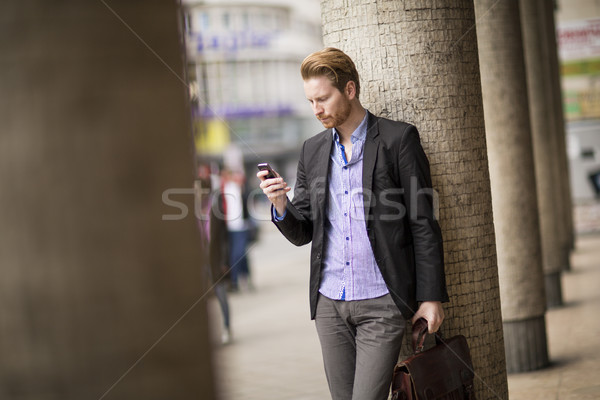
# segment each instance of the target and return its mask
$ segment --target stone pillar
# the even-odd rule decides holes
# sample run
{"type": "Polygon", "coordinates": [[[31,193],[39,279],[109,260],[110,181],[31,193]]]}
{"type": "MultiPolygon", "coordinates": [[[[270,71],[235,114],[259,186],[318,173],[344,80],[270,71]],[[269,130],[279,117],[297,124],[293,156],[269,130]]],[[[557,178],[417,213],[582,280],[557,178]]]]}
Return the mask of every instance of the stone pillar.
{"type": "Polygon", "coordinates": [[[562,261],[565,270],[570,270],[570,253],[575,247],[575,233],[573,219],[573,209],[568,158],[566,144],[566,130],[563,105],[560,69],[556,36],[555,17],[555,0],[537,0],[542,18],[542,37],[546,39],[542,44],[542,48],[548,63],[550,73],[548,79],[549,91],[553,94],[546,99],[552,102],[552,115],[555,119],[554,126],[554,134],[557,150],[557,166],[559,171],[561,200],[563,204],[562,211],[564,228],[561,232],[561,239],[564,248],[562,261]]]}
{"type": "Polygon", "coordinates": [[[477,34],[487,141],[495,227],[507,368],[508,372],[521,372],[537,369],[548,364],[548,356],[545,323],[545,301],[542,254],[538,213],[538,205],[528,102],[526,74],[521,31],[518,0],[508,0],[495,4],[495,0],[476,0],[477,34]]]}
{"type": "Polygon", "coordinates": [[[430,1],[424,8],[421,1],[374,0],[358,0],[350,3],[330,0],[321,0],[325,44],[343,49],[355,60],[361,77],[361,102],[375,114],[414,123],[419,129],[423,146],[430,160],[433,182],[440,199],[439,217],[444,237],[446,272],[451,300],[445,307],[447,318],[442,327],[442,333],[448,336],[460,333],[466,336],[470,345],[477,378],[475,382],[478,399],[507,398],[507,388],[495,242],[476,38],[473,2],[457,0],[450,5],[444,1],[430,1]]]}
{"type": "Polygon", "coordinates": [[[164,214],[179,214],[181,209],[165,206],[162,193],[171,188],[192,188],[194,176],[193,155],[185,84],[175,75],[183,72],[182,46],[178,29],[179,11],[175,2],[143,1],[116,2],[64,0],[59,2],[6,0],[0,3],[0,182],[0,272],[0,398],[18,400],[140,399],[214,399],[206,311],[203,299],[200,258],[192,195],[176,198],[191,211],[186,219],[162,220],[164,214]]]}
{"type": "Polygon", "coordinates": [[[556,137],[557,133],[553,98],[554,94],[550,85],[551,75],[549,64],[543,7],[539,1],[521,1],[522,23],[527,70],[529,100],[536,171],[540,224],[544,265],[546,296],[547,307],[562,305],[561,272],[566,266],[567,257],[565,236],[563,191],[556,137]]]}

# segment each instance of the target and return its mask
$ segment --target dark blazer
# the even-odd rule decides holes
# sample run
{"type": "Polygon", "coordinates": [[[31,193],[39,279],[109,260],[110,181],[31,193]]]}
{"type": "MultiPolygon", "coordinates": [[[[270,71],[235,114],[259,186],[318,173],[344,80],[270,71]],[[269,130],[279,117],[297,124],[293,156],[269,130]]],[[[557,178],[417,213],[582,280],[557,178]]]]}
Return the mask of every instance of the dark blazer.
{"type": "MultiPolygon", "coordinates": [[[[405,318],[410,318],[417,311],[419,301],[448,301],[445,281],[441,230],[434,214],[434,206],[437,202],[432,187],[428,160],[421,146],[417,129],[412,125],[377,117],[369,113],[366,138],[363,155],[363,179],[364,210],[366,229],[377,264],[393,299],[405,318]]],[[[332,143],[332,130],[328,129],[305,141],[299,160],[293,201],[288,202],[286,217],[281,221],[274,221],[277,227],[289,241],[298,246],[311,242],[310,298],[311,318],[315,318],[318,294],[323,266],[324,242],[324,231],[328,193],[328,173],[332,143]]]]}

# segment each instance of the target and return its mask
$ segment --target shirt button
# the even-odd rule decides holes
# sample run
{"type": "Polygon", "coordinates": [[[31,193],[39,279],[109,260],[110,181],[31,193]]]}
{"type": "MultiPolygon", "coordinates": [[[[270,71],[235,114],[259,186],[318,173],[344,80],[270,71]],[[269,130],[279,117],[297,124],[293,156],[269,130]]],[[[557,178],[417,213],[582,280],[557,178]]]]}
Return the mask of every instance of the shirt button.
{"type": "Polygon", "coordinates": [[[345,194],[348,194],[348,191],[346,189],[345,194]]]}
{"type": "Polygon", "coordinates": [[[347,216],[347,213],[344,213],[344,216],[347,216]]]}
{"type": "Polygon", "coordinates": [[[346,240],[349,240],[349,237],[346,237],[346,240]]]}
{"type": "Polygon", "coordinates": [[[347,262],[346,261],[346,265],[349,265],[351,263],[347,262]]]}
{"type": "Polygon", "coordinates": [[[346,166],[344,166],[343,169],[346,170],[349,168],[346,166]]]}

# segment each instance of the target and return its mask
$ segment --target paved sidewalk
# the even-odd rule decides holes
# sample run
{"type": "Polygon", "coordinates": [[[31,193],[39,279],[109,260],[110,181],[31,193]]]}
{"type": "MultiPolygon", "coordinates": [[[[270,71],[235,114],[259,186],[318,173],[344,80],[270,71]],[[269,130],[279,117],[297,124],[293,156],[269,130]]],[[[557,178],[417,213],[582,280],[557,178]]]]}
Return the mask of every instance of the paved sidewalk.
{"type": "MultiPolygon", "coordinates": [[[[271,223],[267,222],[261,227],[261,240],[249,251],[254,289],[250,292],[242,286],[241,292],[229,295],[233,343],[217,347],[215,357],[222,400],[242,399],[247,400],[293,399],[298,400],[320,400],[329,398],[329,393],[322,365],[319,341],[313,323],[310,319],[308,296],[309,258],[309,246],[297,247],[287,242],[271,223]]],[[[220,322],[220,312],[214,298],[210,309],[216,320],[220,322]]],[[[220,337],[215,335],[215,343],[220,337]]]]}
{"type": "MultiPolygon", "coordinates": [[[[249,400],[321,400],[330,398],[322,365],[319,342],[313,323],[310,319],[308,301],[308,268],[309,246],[298,248],[288,243],[270,223],[265,223],[261,233],[261,240],[250,252],[255,291],[244,290],[229,297],[232,314],[233,343],[225,346],[216,345],[215,361],[222,400],[244,399],[249,400]]],[[[540,371],[508,376],[510,400],[555,399],[600,399],[600,320],[598,316],[600,307],[600,234],[580,236],[577,241],[577,249],[572,258],[572,271],[564,274],[563,285],[566,306],[547,312],[548,339],[552,367],[540,371]]],[[[216,301],[211,299],[209,309],[215,320],[214,328],[219,329],[220,315],[216,301]]],[[[216,331],[214,342],[219,342],[216,331]]]]}
{"type": "Polygon", "coordinates": [[[578,236],[576,243],[576,248],[571,258],[572,270],[563,274],[563,297],[565,306],[547,311],[546,316],[547,332],[551,366],[543,370],[526,373],[509,375],[509,394],[511,400],[535,400],[600,399],[600,233],[578,236]]]}

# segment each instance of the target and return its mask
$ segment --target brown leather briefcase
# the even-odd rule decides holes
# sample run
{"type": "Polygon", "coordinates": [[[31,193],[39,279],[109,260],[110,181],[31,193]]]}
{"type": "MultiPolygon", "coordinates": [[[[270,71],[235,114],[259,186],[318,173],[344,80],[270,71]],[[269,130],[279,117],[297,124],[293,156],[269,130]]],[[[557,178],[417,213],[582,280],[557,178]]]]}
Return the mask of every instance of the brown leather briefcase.
{"type": "Polygon", "coordinates": [[[460,335],[447,339],[442,339],[440,335],[436,333],[436,346],[423,352],[423,345],[427,331],[427,320],[419,319],[413,326],[412,342],[414,355],[399,363],[395,366],[392,387],[392,400],[476,400],[473,387],[474,373],[468,345],[465,337],[460,335]]]}

